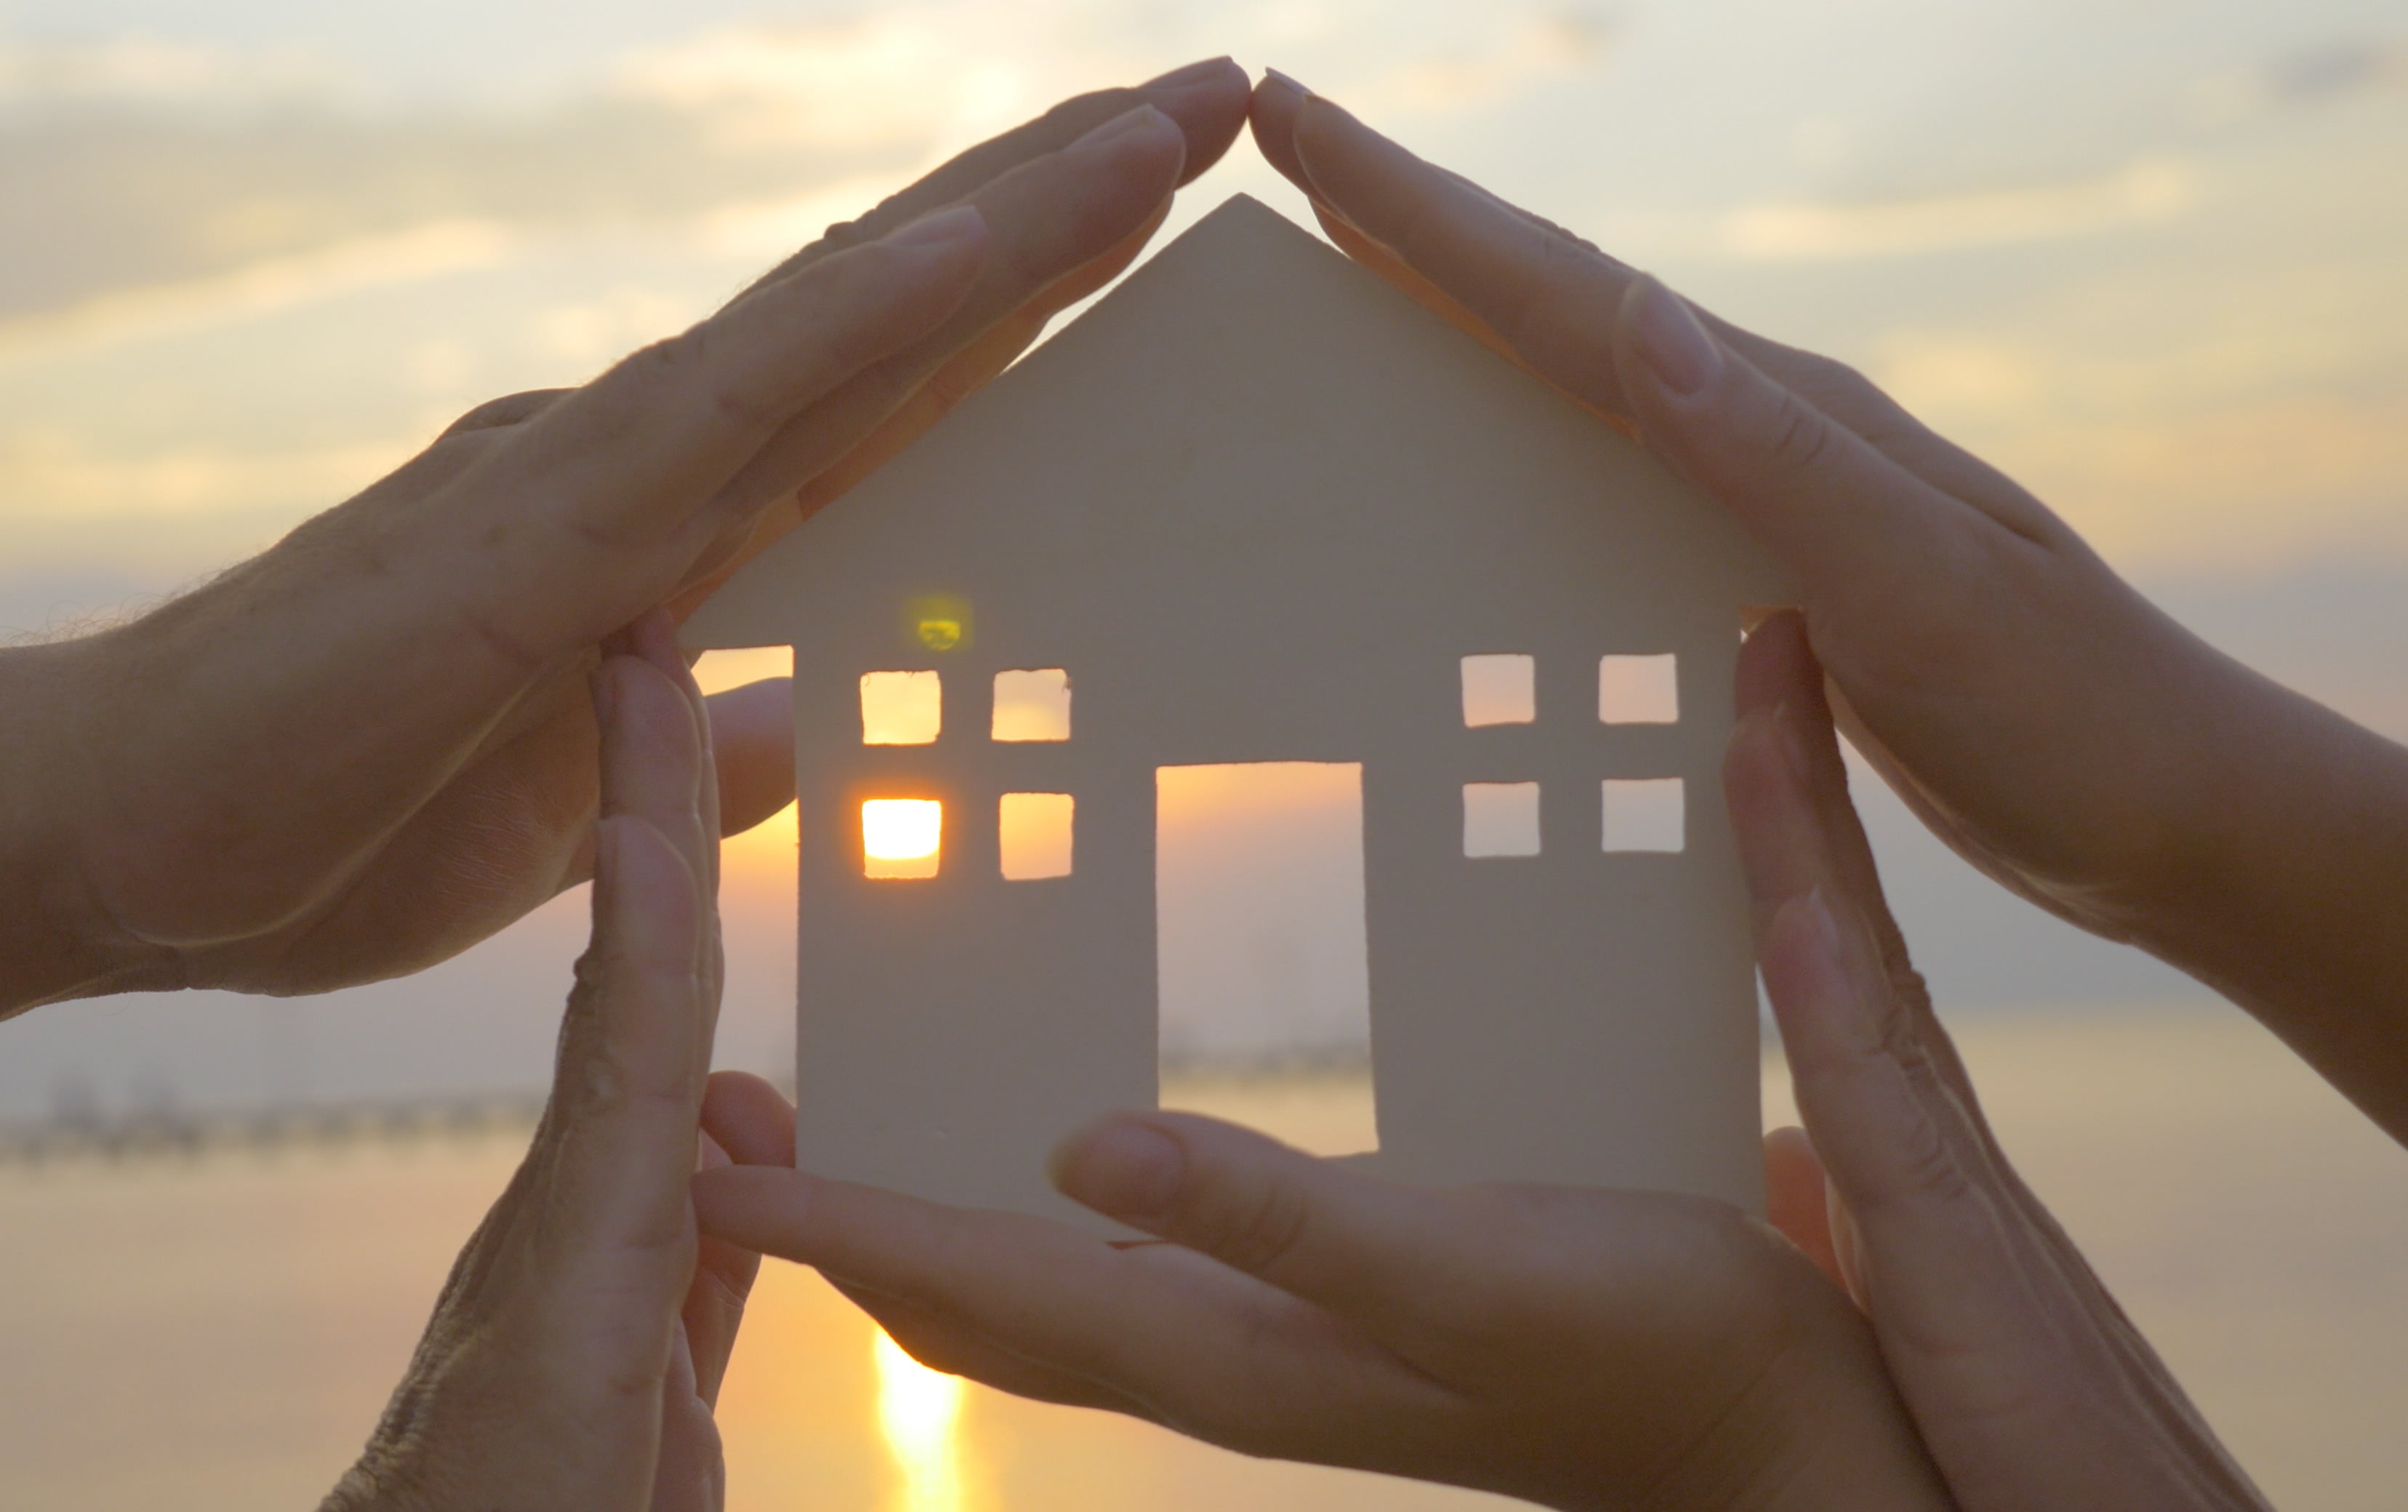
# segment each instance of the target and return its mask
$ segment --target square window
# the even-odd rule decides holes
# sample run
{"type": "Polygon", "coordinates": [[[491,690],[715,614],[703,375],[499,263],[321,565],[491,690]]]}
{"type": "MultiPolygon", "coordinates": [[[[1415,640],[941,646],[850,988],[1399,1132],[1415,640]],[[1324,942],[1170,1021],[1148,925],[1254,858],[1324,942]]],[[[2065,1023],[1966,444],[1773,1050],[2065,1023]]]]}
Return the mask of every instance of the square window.
{"type": "Polygon", "coordinates": [[[1603,782],[1603,850],[1610,851],[1679,852],[1684,850],[1684,801],[1683,781],[1678,778],[1656,779],[1608,779],[1603,782]]]}
{"type": "Polygon", "coordinates": [[[941,686],[939,674],[934,671],[870,672],[860,677],[860,691],[863,742],[867,745],[917,745],[936,742],[941,726],[941,686]]]}
{"type": "Polygon", "coordinates": [[[1043,792],[1005,792],[999,802],[999,855],[1001,875],[1009,880],[1041,879],[1071,876],[1075,800],[1068,794],[1043,792]]]}
{"type": "Polygon", "coordinates": [[[1464,785],[1464,855],[1475,858],[1539,855],[1540,851],[1539,785],[1534,782],[1515,783],[1471,783],[1464,785]]]}
{"type": "Polygon", "coordinates": [[[938,874],[941,845],[942,807],[941,801],[915,799],[881,799],[865,801],[861,812],[865,877],[886,879],[911,879],[932,877],[938,874]]]}
{"type": "Polygon", "coordinates": [[[1670,653],[1657,655],[1609,655],[1600,659],[1598,711],[1600,721],[1608,723],[1671,723],[1679,721],[1676,657],[1670,653]]]}
{"type": "Polygon", "coordinates": [[[1067,741],[1070,735],[1070,686],[1066,671],[1054,669],[1003,671],[996,674],[992,737],[998,742],[1039,742],[1067,741]]]}
{"type": "Polygon", "coordinates": [[[1518,654],[1479,654],[1461,658],[1463,719],[1467,727],[1532,722],[1535,717],[1534,663],[1532,656],[1518,654]]]}

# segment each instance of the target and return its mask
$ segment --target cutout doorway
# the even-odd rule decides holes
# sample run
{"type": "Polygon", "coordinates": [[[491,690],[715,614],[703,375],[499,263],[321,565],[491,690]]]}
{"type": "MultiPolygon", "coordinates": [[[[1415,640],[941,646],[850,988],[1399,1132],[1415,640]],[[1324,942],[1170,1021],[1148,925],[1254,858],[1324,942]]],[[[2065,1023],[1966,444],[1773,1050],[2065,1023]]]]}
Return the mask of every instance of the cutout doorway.
{"type": "Polygon", "coordinates": [[[1377,1148],[1370,1074],[1361,771],[1356,763],[1267,763],[1161,767],[1156,774],[1157,985],[1165,1105],[1240,1121],[1316,1154],[1356,1154],[1377,1148]]]}

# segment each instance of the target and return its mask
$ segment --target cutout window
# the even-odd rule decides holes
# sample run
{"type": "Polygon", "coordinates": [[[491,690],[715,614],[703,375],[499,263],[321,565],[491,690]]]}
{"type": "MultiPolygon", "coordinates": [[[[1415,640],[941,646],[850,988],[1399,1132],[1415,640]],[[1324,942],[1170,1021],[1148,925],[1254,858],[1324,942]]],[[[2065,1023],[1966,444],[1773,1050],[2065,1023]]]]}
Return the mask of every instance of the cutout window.
{"type": "Polygon", "coordinates": [[[938,876],[941,846],[942,803],[935,800],[905,799],[880,799],[865,801],[861,812],[865,877],[885,879],[913,879],[938,876]]]}
{"type": "Polygon", "coordinates": [[[999,849],[1001,876],[1008,880],[1029,880],[1067,877],[1072,873],[1075,801],[1070,794],[1040,792],[1005,792],[999,801],[999,849]]]}
{"type": "Polygon", "coordinates": [[[1154,863],[1162,1105],[1237,1120],[1320,1155],[1352,1154],[1378,1148],[1373,1091],[1366,1075],[1370,1038],[1361,767],[1352,763],[1285,762],[1157,768],[1154,863]]]}
{"type": "Polygon", "coordinates": [[[1532,722],[1535,718],[1534,662],[1531,656],[1515,654],[1480,654],[1461,658],[1462,702],[1465,726],[1472,728],[1501,724],[1532,722]]]}
{"type": "Polygon", "coordinates": [[[1609,655],[1600,659],[1598,719],[1603,722],[1612,724],[1678,722],[1677,658],[1669,653],[1657,655],[1609,655]]]}
{"type": "Polygon", "coordinates": [[[1608,779],[1603,782],[1603,849],[1609,851],[1679,852],[1684,850],[1684,801],[1683,781],[1678,778],[1656,779],[1608,779]]]}
{"type": "Polygon", "coordinates": [[[1070,688],[1067,672],[1057,669],[1003,671],[996,674],[992,737],[998,742],[1041,742],[1067,741],[1070,735],[1070,688]]]}
{"type": "Polygon", "coordinates": [[[1470,858],[1529,856],[1540,854],[1539,786],[1536,782],[1515,783],[1472,783],[1464,785],[1464,855],[1470,858]]]}
{"type": "Polygon", "coordinates": [[[863,742],[867,745],[922,745],[936,742],[941,727],[941,686],[939,674],[934,671],[872,672],[861,676],[860,688],[863,742]]]}

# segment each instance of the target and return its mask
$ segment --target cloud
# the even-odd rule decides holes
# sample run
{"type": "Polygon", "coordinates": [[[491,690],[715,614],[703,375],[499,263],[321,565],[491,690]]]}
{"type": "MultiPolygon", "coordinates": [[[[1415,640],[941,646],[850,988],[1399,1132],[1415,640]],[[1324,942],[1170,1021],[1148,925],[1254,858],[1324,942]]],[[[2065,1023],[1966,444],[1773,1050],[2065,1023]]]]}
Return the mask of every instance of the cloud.
{"type": "Polygon", "coordinates": [[[1742,259],[1785,261],[1911,256],[1985,246],[2078,236],[2177,218],[2200,200],[2198,174],[2184,163],[2145,158],[2104,177],[2086,180],[1856,202],[1794,202],[1739,207],[1724,215],[1717,230],[1719,250],[1742,259]]]}

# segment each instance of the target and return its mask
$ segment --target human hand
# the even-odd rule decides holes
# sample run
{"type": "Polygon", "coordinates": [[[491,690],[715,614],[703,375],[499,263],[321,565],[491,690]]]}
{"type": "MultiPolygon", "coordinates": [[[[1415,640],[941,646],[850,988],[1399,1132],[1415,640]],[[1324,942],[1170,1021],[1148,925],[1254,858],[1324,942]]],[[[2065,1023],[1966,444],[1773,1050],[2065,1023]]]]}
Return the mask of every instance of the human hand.
{"type": "Polygon", "coordinates": [[[1824,700],[1824,681],[1798,615],[1782,614],[1752,635],[1740,661],[1738,724],[1727,766],[1727,786],[1753,901],[1763,979],[1780,1028],[1805,1130],[1778,1131],[1768,1141],[1769,1202],[1773,1221],[1852,1292],[1870,1319],[1889,1369],[1961,1512],[2020,1512],[2029,1508],[2237,1512],[2267,1505],[2071,1241],[2006,1159],[1886,906],[1824,700]]]}
{"type": "MultiPolygon", "coordinates": [[[[686,609],[743,560],[896,450],[1029,344],[1049,317],[1125,266],[1167,212],[1172,190],[1217,159],[1243,122],[1245,76],[1223,59],[1141,86],[1084,96],[955,159],[853,224],[839,226],[693,331],[638,353],[580,390],[504,398],[472,412],[401,470],[211,583],[122,629],[0,655],[0,1015],[44,1001],[111,991],[210,986],[280,993],[312,991],[414,971],[482,938],[589,873],[595,735],[582,684],[597,640],[659,603],[686,609]]],[[[781,684],[714,699],[729,824],[756,822],[791,797],[791,718],[781,684]]]]}
{"type": "MultiPolygon", "coordinates": [[[[1036,1400],[1123,1412],[1241,1452],[1455,1483],[1565,1508],[1946,1507],[1948,1502],[1882,1369],[1864,1320],[1843,1294],[1771,1230],[1714,1201],[1665,1194],[1514,1186],[1426,1191],[1358,1175],[1243,1129],[1193,1114],[1115,1114],[1070,1139],[1055,1158],[1055,1183],[1074,1199],[1169,1243],[1114,1246],[1038,1217],[956,1209],[786,1169],[740,1165],[699,1173],[694,1195],[705,1234],[817,1267],[924,1363],[1036,1400]]],[[[793,1111],[765,1081],[723,1076],[706,1110],[705,1129],[721,1141],[792,1153],[793,1111]]]]}
{"type": "Polygon", "coordinates": [[[1793,577],[1842,729],[1904,801],[1954,849],[2019,894],[2086,929],[2148,948],[2257,1012],[2396,1136],[2408,1138],[2407,934],[2395,920],[2408,889],[2408,752],[2216,653],[2145,601],[2042,504],[1996,469],[1938,436],[1855,371],[1718,321],[1595,248],[1383,138],[1337,106],[1274,76],[1255,91],[1253,132],[1266,158],[1311,196],[1340,248],[1584,404],[1637,429],[1650,449],[1736,516],[1793,577]]]}
{"type": "MultiPolygon", "coordinates": [[[[689,1194],[722,977],[716,907],[718,815],[706,712],[664,614],[641,620],[593,676],[602,739],[593,935],[564,1020],[552,1095],[525,1160],[455,1264],[408,1373],[362,1457],[323,1505],[328,1512],[429,1512],[468,1507],[710,1512],[724,1505],[724,1476],[712,1411],[759,1257],[696,1233],[689,1194]]],[[[728,1163],[721,1145],[700,1141],[702,1164],[728,1163]]],[[[738,1142],[738,1159],[771,1159],[776,1152],[738,1142]]]]}

